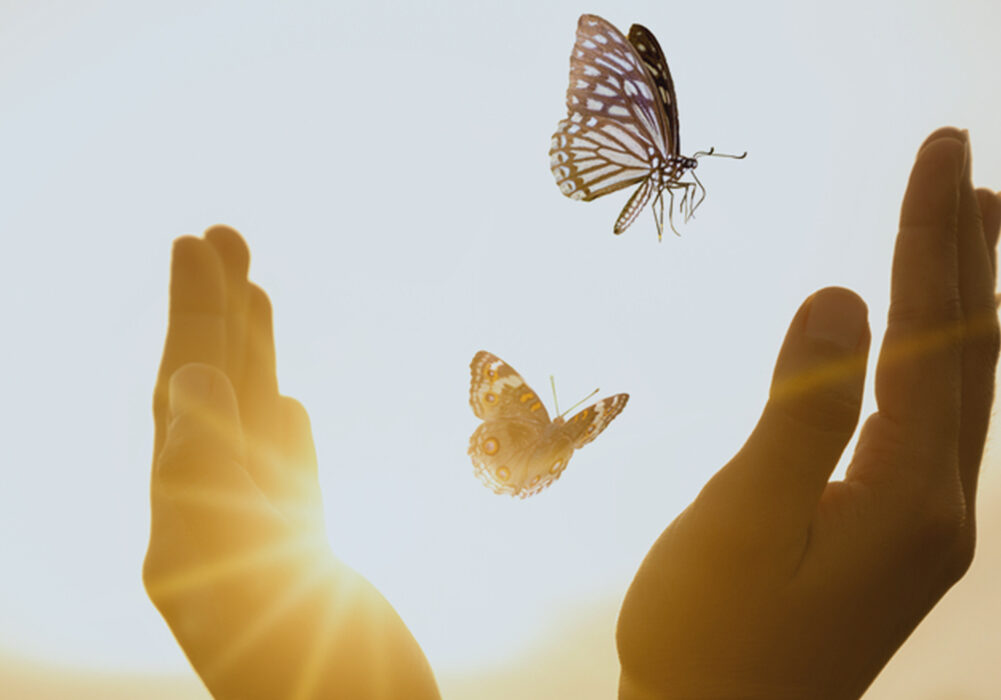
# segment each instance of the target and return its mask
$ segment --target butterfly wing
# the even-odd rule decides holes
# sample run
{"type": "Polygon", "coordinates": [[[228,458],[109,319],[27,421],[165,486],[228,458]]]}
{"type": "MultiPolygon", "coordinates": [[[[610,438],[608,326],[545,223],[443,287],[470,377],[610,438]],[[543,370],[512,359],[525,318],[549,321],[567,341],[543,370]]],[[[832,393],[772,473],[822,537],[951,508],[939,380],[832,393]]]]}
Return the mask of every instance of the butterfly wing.
{"type": "Polygon", "coordinates": [[[573,199],[590,200],[648,178],[655,167],[665,162],[670,139],[666,126],[666,117],[650,76],[635,48],[613,25],[595,15],[581,15],[570,61],[570,81],[567,93],[568,117],[560,123],[553,137],[550,151],[551,169],[562,193],[573,199]]]}
{"type": "Polygon", "coordinates": [[[538,492],[554,481],[564,469],[573,451],[572,440],[556,428],[537,395],[511,366],[489,352],[479,351],[471,363],[470,403],[475,414],[484,421],[471,436],[468,450],[478,478],[496,493],[505,493],[523,498],[538,492]]]}
{"type": "Polygon", "coordinates": [[[677,101],[673,82],[666,59],[658,42],[650,30],[639,24],[634,24],[630,29],[628,38],[650,74],[661,102],[666,120],[668,139],[666,154],[675,155],[680,153],[679,123],[677,101]]]}
{"type": "Polygon", "coordinates": [[[483,422],[471,436],[468,451],[473,463],[476,476],[496,493],[524,498],[539,492],[558,479],[565,468],[574,449],[572,438],[552,425],[541,429],[537,424],[514,420],[499,419],[483,422]]]}
{"type": "Polygon", "coordinates": [[[492,420],[502,417],[509,420],[518,420],[544,428],[550,424],[548,413],[536,394],[512,367],[496,356],[486,351],[479,351],[474,357],[471,364],[470,404],[476,416],[484,420],[492,420]]]}
{"type": "Polygon", "coordinates": [[[562,430],[572,442],[574,448],[578,449],[595,439],[623,409],[628,401],[629,395],[624,393],[608,397],[580,411],[561,426],[562,430]]]}

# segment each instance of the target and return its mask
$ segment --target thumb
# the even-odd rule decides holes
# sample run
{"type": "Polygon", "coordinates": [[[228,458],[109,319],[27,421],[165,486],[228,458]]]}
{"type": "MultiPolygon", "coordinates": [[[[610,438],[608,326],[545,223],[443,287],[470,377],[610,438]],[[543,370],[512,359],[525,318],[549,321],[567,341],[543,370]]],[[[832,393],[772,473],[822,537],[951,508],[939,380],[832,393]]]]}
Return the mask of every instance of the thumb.
{"type": "Polygon", "coordinates": [[[747,442],[730,463],[714,477],[706,489],[725,505],[740,527],[759,526],[799,538],[812,519],[824,487],[856,427],[860,411],[870,337],[865,303],[848,289],[832,287],[818,291],[804,302],[792,321],[777,360],[768,401],[762,415],[747,442]]]}

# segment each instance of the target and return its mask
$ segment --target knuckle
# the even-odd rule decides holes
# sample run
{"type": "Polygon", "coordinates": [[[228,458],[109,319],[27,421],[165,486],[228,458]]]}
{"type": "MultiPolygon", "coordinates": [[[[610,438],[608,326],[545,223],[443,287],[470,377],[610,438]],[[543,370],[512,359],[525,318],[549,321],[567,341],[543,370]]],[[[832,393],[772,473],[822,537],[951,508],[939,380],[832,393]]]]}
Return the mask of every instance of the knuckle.
{"type": "Polygon", "coordinates": [[[908,297],[898,296],[892,299],[888,313],[888,323],[906,328],[935,328],[957,324],[963,320],[963,309],[961,299],[957,290],[953,293],[943,298],[932,301],[926,300],[916,300],[908,297]]]}

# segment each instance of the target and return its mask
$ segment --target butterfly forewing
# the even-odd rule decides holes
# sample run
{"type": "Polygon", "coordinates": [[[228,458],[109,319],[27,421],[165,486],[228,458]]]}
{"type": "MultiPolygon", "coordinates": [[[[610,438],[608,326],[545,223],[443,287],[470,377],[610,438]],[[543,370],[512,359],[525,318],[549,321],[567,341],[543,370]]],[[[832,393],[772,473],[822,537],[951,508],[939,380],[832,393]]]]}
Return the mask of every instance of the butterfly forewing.
{"type": "Polygon", "coordinates": [[[664,162],[670,145],[662,104],[642,60],[628,40],[611,24],[594,15],[583,15],[580,19],[570,63],[570,81],[567,93],[568,118],[561,121],[553,138],[550,154],[552,171],[562,192],[570,198],[589,200],[643,180],[664,162]]]}
{"type": "Polygon", "coordinates": [[[501,359],[486,351],[478,351],[471,363],[470,404],[476,416],[484,420],[489,420],[502,416],[545,426],[550,424],[548,413],[536,394],[516,371],[501,359]]]}
{"type": "Polygon", "coordinates": [[[578,449],[596,438],[623,409],[628,401],[628,394],[617,394],[603,400],[580,411],[567,421],[565,425],[566,434],[573,440],[574,449],[578,449]]]}
{"type": "Polygon", "coordinates": [[[680,154],[680,144],[678,110],[677,101],[673,82],[667,62],[659,43],[652,33],[642,25],[634,24],[630,29],[628,37],[629,41],[645,65],[656,89],[665,115],[668,137],[666,153],[670,155],[680,154]]]}

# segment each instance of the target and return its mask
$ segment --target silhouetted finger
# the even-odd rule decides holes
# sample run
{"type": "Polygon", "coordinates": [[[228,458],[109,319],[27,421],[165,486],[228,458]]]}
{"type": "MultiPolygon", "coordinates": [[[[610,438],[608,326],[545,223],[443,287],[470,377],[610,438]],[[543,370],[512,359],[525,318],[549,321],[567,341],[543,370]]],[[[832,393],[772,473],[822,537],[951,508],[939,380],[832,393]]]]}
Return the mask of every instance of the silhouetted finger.
{"type": "Polygon", "coordinates": [[[175,240],[172,253],[167,334],[154,393],[154,406],[155,434],[154,457],[159,453],[165,434],[169,380],[177,368],[187,363],[198,362],[225,369],[225,287],[222,266],[213,248],[203,240],[188,235],[175,240]]]}
{"type": "Polygon", "coordinates": [[[763,540],[757,546],[778,540],[779,549],[788,552],[788,537],[802,544],[826,483],[856,427],[861,405],[870,336],[865,303],[849,289],[829,288],[816,292],[800,308],[789,327],[775,367],[769,400],[755,429],[739,453],[709,483],[699,496],[699,508],[719,508],[719,514],[711,519],[723,528],[744,533],[734,541],[745,542],[759,530],[763,540]]]}
{"type": "Polygon", "coordinates": [[[959,189],[966,153],[964,133],[952,129],[937,130],[919,151],[905,194],[894,255],[888,324],[876,372],[876,396],[880,414],[896,427],[901,448],[909,453],[898,464],[907,464],[909,469],[924,470],[921,481],[927,483],[927,477],[940,476],[956,479],[962,362],[961,341],[963,314],[960,292],[958,238],[960,193],[959,189]],[[951,467],[951,476],[942,473],[951,467]]]}
{"type": "Polygon", "coordinates": [[[993,273],[996,279],[996,258],[998,238],[1001,233],[1001,196],[986,188],[981,188],[976,191],[977,199],[981,214],[983,225],[983,230],[993,273]]]}
{"type": "Polygon", "coordinates": [[[256,285],[250,284],[248,288],[247,338],[244,366],[244,384],[241,396],[241,409],[245,424],[255,434],[266,440],[277,439],[278,426],[275,417],[279,397],[273,331],[272,308],[266,293],[256,285]]]}
{"type": "Polygon", "coordinates": [[[292,514],[291,519],[299,527],[319,533],[323,533],[323,507],[318,475],[318,469],[309,416],[302,404],[291,397],[281,396],[278,404],[281,427],[280,446],[284,456],[283,463],[286,468],[285,483],[292,514]]]}
{"type": "Polygon", "coordinates": [[[247,277],[249,267],[250,255],[248,247],[238,232],[228,226],[218,225],[208,228],[204,235],[206,240],[216,251],[223,265],[226,283],[226,335],[227,341],[225,369],[240,399],[242,409],[245,379],[244,375],[247,339],[247,315],[249,291],[247,277]]]}
{"type": "MultiPolygon", "coordinates": [[[[958,239],[960,286],[964,318],[964,332],[961,398],[962,402],[959,448],[959,464],[965,499],[972,515],[975,500],[978,476],[993,400],[999,341],[998,317],[994,301],[995,278],[986,225],[995,225],[984,217],[984,207],[989,218],[996,219],[990,200],[978,195],[972,186],[970,148],[967,141],[967,160],[960,186],[960,201],[958,239]]],[[[992,230],[990,237],[996,241],[997,233],[992,230]]]]}

